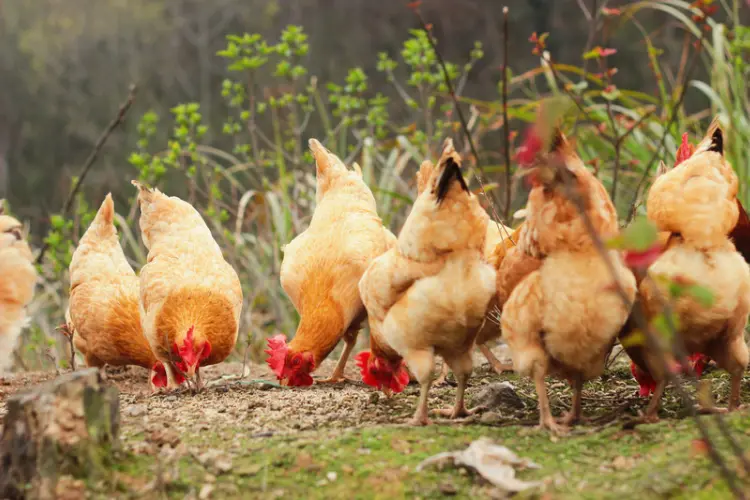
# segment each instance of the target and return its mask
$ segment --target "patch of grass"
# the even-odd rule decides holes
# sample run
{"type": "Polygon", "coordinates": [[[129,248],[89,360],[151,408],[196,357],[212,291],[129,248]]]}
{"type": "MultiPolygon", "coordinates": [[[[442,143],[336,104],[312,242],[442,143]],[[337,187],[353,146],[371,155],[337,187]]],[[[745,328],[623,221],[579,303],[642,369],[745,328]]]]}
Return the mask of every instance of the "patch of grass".
{"type": "MultiPolygon", "coordinates": [[[[645,498],[723,498],[729,494],[716,469],[707,458],[692,448],[699,434],[690,420],[670,420],[625,431],[618,425],[599,430],[584,427],[576,429],[569,437],[558,438],[529,427],[437,426],[424,428],[380,427],[298,434],[261,439],[249,438],[241,440],[241,453],[235,456],[232,471],[216,478],[215,491],[223,498],[273,497],[312,498],[434,498],[449,493],[477,498],[490,498],[493,489],[473,474],[451,468],[413,472],[417,464],[434,453],[465,448],[474,439],[486,436],[539,463],[543,468],[519,472],[521,480],[545,480],[543,488],[521,494],[519,498],[538,498],[544,491],[556,498],[615,498],[624,495],[639,495],[645,498]]],[[[207,471],[188,455],[179,460],[179,477],[166,486],[170,497],[181,498],[191,490],[198,492],[206,480],[207,471]]],[[[136,483],[138,477],[153,478],[157,459],[149,456],[127,455],[116,469],[127,483],[136,483]]],[[[744,448],[750,445],[750,422],[747,412],[740,412],[726,418],[744,448]]],[[[188,446],[216,446],[223,438],[208,432],[184,437],[188,446]]]]}

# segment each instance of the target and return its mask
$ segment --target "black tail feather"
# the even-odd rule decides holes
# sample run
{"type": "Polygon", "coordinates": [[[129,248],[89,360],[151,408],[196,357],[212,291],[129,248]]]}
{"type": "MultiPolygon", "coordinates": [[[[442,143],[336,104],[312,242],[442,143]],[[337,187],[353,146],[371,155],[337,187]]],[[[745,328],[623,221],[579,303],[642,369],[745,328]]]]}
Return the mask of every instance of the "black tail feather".
{"type": "Polygon", "coordinates": [[[445,168],[438,182],[437,191],[437,203],[440,204],[447,194],[454,179],[458,180],[463,190],[467,192],[469,191],[468,187],[462,175],[459,165],[453,158],[450,157],[446,159],[445,168]]]}

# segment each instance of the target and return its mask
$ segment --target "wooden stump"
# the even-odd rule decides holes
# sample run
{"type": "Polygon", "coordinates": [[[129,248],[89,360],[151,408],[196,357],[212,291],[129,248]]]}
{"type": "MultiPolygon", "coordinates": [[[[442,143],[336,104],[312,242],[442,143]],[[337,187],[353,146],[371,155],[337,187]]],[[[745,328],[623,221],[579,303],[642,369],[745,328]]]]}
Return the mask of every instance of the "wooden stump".
{"type": "Polygon", "coordinates": [[[105,382],[96,368],[90,368],[61,376],[50,382],[9,398],[0,443],[0,499],[42,498],[56,498],[55,490],[60,477],[67,476],[82,478],[103,474],[117,443],[119,428],[119,401],[117,388],[105,382]]]}

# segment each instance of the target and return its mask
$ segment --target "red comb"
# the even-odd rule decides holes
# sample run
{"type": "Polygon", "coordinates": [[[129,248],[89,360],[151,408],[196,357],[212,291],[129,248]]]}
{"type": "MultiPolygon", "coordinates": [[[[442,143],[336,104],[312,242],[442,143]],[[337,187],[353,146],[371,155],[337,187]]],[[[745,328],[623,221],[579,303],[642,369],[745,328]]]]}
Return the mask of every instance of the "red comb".
{"type": "Polygon", "coordinates": [[[372,354],[370,351],[363,351],[355,356],[355,360],[360,370],[362,377],[364,383],[382,390],[386,386],[392,391],[399,394],[409,382],[409,375],[402,362],[399,363],[399,367],[395,372],[382,370],[379,377],[375,376],[368,367],[369,360],[372,354]]]}
{"type": "Polygon", "coordinates": [[[683,133],[682,137],[682,141],[676,153],[675,167],[684,161],[691,157],[695,150],[695,146],[689,142],[687,133],[683,133]]]}
{"type": "Polygon", "coordinates": [[[278,334],[267,339],[268,349],[263,352],[269,356],[266,360],[268,365],[272,370],[276,376],[280,378],[282,375],[286,357],[288,350],[288,346],[286,342],[286,336],[283,334],[278,334]]]}
{"type": "Polygon", "coordinates": [[[630,367],[633,376],[639,384],[639,396],[643,397],[647,397],[656,390],[656,382],[650,374],[642,370],[632,361],[630,367]]]}
{"type": "Polygon", "coordinates": [[[198,366],[200,362],[208,358],[211,352],[211,345],[207,340],[197,351],[196,348],[194,334],[195,326],[191,326],[188,330],[181,347],[174,343],[173,349],[181,359],[182,363],[175,363],[178,369],[179,369],[186,373],[188,366],[198,366]]]}

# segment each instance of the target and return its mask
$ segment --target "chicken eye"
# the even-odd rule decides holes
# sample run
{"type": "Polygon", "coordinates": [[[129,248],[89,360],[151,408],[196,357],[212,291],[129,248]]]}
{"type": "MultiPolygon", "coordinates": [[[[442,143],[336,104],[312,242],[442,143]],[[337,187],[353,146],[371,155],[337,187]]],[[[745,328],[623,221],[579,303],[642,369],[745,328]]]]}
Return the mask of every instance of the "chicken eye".
{"type": "Polygon", "coordinates": [[[5,232],[13,235],[17,241],[18,241],[22,240],[23,236],[20,228],[13,228],[5,232]]]}
{"type": "Polygon", "coordinates": [[[295,366],[299,366],[301,361],[300,358],[294,358],[292,361],[292,365],[295,366]]]}

